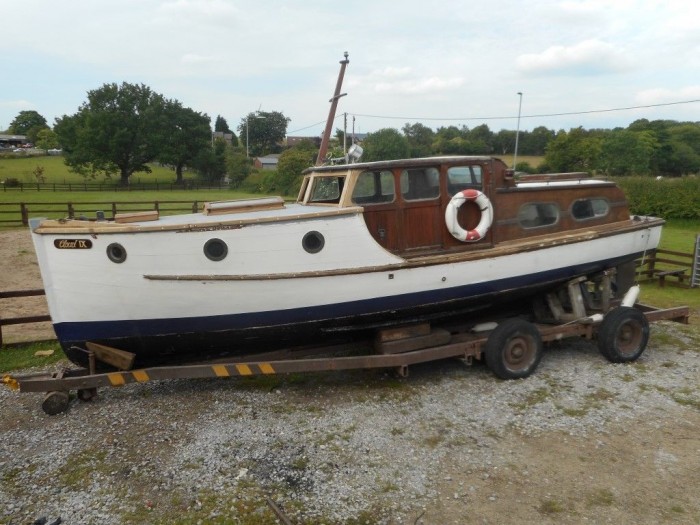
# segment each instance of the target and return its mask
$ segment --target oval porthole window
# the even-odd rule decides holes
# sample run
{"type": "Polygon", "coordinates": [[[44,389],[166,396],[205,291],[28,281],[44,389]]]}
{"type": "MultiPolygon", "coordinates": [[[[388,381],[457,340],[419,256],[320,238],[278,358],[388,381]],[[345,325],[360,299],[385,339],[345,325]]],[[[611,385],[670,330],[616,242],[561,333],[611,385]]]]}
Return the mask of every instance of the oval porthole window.
{"type": "Polygon", "coordinates": [[[204,246],[203,250],[206,257],[213,261],[221,261],[226,257],[228,252],[228,248],[226,243],[220,239],[215,238],[207,241],[204,246]]]}
{"type": "Polygon", "coordinates": [[[121,244],[117,243],[111,243],[107,248],[106,252],[108,257],[112,262],[117,263],[123,263],[127,257],[127,253],[125,249],[121,244]]]}
{"type": "Polygon", "coordinates": [[[302,241],[302,245],[305,251],[312,254],[320,252],[323,249],[325,242],[324,236],[320,232],[316,231],[310,231],[304,235],[302,241]]]}

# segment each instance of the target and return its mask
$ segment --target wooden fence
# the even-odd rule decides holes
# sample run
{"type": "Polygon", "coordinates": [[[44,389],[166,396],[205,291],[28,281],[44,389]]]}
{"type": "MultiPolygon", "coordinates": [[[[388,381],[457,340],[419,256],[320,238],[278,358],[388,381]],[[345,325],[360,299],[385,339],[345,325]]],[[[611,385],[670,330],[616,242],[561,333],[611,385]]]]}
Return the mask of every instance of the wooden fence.
{"type": "Polygon", "coordinates": [[[85,202],[77,203],[70,202],[64,203],[49,202],[27,203],[6,203],[0,202],[0,228],[7,227],[27,226],[30,214],[35,217],[62,218],[74,218],[82,216],[95,217],[98,210],[104,212],[106,218],[113,218],[118,213],[122,213],[155,210],[162,214],[179,213],[196,213],[201,210],[202,202],[195,200],[169,200],[163,201],[85,202]]]}
{"type": "Polygon", "coordinates": [[[686,288],[689,288],[697,284],[694,279],[698,272],[698,247],[700,244],[696,243],[696,249],[695,253],[686,253],[668,250],[660,249],[647,253],[644,259],[638,261],[637,277],[640,282],[658,280],[660,286],[664,287],[667,283],[686,288]]]}
{"type": "MultiPolygon", "coordinates": [[[[51,317],[47,314],[43,315],[38,315],[10,318],[5,319],[0,317],[0,346],[3,342],[2,327],[8,325],[29,324],[41,322],[51,321],[51,317]]],[[[28,297],[45,295],[44,289],[34,289],[30,290],[25,290],[0,292],[0,299],[4,299],[28,297]]]]}
{"type": "Polygon", "coordinates": [[[145,182],[130,182],[127,186],[114,182],[66,182],[62,183],[20,182],[15,179],[11,184],[6,181],[0,185],[3,193],[34,192],[99,192],[103,191],[116,192],[147,191],[172,191],[185,190],[189,191],[206,190],[229,190],[229,184],[223,180],[219,182],[205,182],[189,179],[180,184],[172,181],[166,182],[153,181],[145,182]]]}

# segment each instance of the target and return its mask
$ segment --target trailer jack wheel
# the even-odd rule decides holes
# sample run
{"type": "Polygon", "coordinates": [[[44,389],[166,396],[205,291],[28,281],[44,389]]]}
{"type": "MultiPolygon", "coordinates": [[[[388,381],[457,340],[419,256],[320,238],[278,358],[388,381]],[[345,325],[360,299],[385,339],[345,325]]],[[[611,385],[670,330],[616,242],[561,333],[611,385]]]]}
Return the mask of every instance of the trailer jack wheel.
{"type": "Polygon", "coordinates": [[[649,336],[649,322],[643,313],[632,307],[620,306],[610,311],[605,315],[598,332],[598,344],[600,352],[610,361],[616,363],[630,362],[636,360],[645,350],[649,336]]]}
{"type": "Polygon", "coordinates": [[[42,410],[48,415],[56,415],[67,410],[68,409],[70,397],[68,391],[52,391],[47,393],[42,403],[42,410]]]}
{"type": "Polygon", "coordinates": [[[77,395],[80,400],[84,402],[88,402],[93,400],[97,395],[97,388],[87,388],[85,389],[77,389],[77,395]]]}
{"type": "Polygon", "coordinates": [[[487,365],[495,375],[502,379],[516,379],[526,377],[533,373],[538,365],[542,355],[542,341],[538,329],[531,323],[519,318],[512,318],[501,323],[492,331],[487,340],[484,347],[485,360],[487,365]]]}

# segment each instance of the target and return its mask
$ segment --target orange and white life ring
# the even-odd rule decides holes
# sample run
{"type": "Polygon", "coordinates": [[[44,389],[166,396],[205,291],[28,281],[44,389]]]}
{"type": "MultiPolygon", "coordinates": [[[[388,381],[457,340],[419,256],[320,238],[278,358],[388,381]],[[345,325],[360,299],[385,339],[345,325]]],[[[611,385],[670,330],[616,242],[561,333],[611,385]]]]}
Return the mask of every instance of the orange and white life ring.
{"type": "Polygon", "coordinates": [[[448,204],[445,211],[445,222],[448,229],[455,238],[463,242],[474,242],[483,238],[491,227],[493,220],[493,208],[491,203],[487,196],[481,191],[474,189],[466,189],[454,195],[448,204]],[[466,230],[459,225],[458,218],[458,209],[467,201],[472,201],[476,203],[481,212],[481,217],[477,226],[470,230],[466,230]]]}

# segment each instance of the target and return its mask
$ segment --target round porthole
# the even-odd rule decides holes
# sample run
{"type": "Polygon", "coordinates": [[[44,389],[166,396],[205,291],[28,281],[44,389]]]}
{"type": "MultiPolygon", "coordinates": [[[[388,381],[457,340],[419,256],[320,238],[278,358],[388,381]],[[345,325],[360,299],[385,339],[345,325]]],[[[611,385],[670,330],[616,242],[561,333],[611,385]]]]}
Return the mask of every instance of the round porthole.
{"type": "Polygon", "coordinates": [[[227,256],[228,250],[227,244],[223,241],[219,239],[214,238],[207,241],[204,246],[203,250],[206,257],[213,261],[221,261],[227,256]]]}
{"type": "Polygon", "coordinates": [[[304,235],[302,241],[302,245],[305,251],[309,253],[318,253],[323,249],[325,242],[324,236],[320,232],[316,231],[310,231],[304,235]]]}
{"type": "Polygon", "coordinates": [[[108,257],[112,262],[117,263],[123,263],[127,257],[127,253],[125,249],[121,244],[117,243],[111,243],[107,248],[106,252],[108,257]]]}

